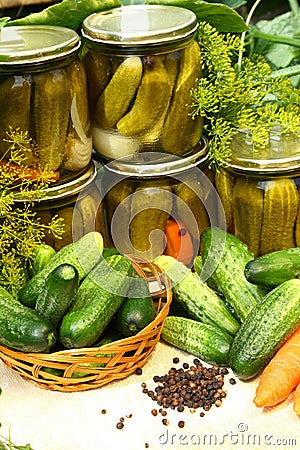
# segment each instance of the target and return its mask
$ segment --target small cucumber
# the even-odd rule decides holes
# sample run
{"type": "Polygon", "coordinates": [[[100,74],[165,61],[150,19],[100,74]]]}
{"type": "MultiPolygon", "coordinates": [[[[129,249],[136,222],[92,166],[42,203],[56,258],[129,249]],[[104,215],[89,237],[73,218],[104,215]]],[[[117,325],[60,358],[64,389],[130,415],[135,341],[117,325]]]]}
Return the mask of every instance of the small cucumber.
{"type": "Polygon", "coordinates": [[[187,318],[172,316],[168,316],[165,320],[162,330],[161,336],[163,340],[193,355],[198,357],[204,361],[211,364],[216,364],[222,366],[228,365],[229,361],[229,353],[233,338],[233,337],[226,332],[215,326],[199,322],[195,320],[187,318]]]}
{"type": "Polygon", "coordinates": [[[269,288],[273,288],[290,279],[299,277],[300,273],[300,247],[277,251],[265,254],[250,261],[246,264],[244,272],[247,280],[251,283],[269,288]]]}
{"type": "Polygon", "coordinates": [[[133,273],[133,267],[129,259],[121,255],[114,255],[102,260],[89,274],[82,282],[73,301],[71,306],[64,316],[59,331],[59,338],[62,344],[68,348],[78,348],[91,346],[98,340],[127,295],[133,273]]]}
{"type": "Polygon", "coordinates": [[[29,269],[29,271],[31,278],[36,274],[42,270],[50,261],[51,259],[56,253],[55,249],[51,246],[46,244],[41,244],[34,248],[32,258],[29,269]]]}
{"type": "MultiPolygon", "coordinates": [[[[246,263],[253,259],[253,255],[245,244],[237,237],[217,227],[210,227],[201,232],[201,253],[203,261],[203,266],[201,274],[197,274],[204,279],[210,279],[217,291],[224,295],[225,299],[232,307],[241,322],[244,321],[251,310],[266,294],[266,290],[248,282],[245,276],[244,271],[246,263]]],[[[197,269],[197,262],[194,267],[197,269]]],[[[199,255],[196,259],[201,257],[199,255]]]]}
{"type": "Polygon", "coordinates": [[[129,293],[129,297],[124,300],[116,315],[115,324],[116,328],[126,337],[135,335],[153,321],[156,316],[156,311],[153,300],[150,294],[147,281],[143,279],[139,279],[142,283],[138,297],[132,296],[134,292],[130,288],[129,293]]]}
{"type": "Polygon", "coordinates": [[[58,266],[48,275],[37,299],[35,308],[39,315],[53,323],[54,326],[57,326],[59,322],[71,304],[71,303],[74,298],[79,286],[79,278],[77,269],[73,266],[65,263],[58,266]]]}
{"type": "Polygon", "coordinates": [[[69,244],[61,248],[51,259],[47,265],[21,288],[18,294],[19,301],[26,306],[34,308],[38,297],[47,277],[52,271],[55,268],[61,264],[66,263],[73,265],[78,270],[79,278],[79,282],[93,269],[102,258],[103,244],[103,237],[99,232],[93,231],[82,236],[78,241],[69,244]]]}
{"type": "Polygon", "coordinates": [[[180,303],[191,317],[196,320],[209,324],[214,325],[224,330],[233,335],[237,333],[240,323],[232,314],[221,299],[205,282],[201,281],[197,274],[192,272],[188,267],[171,256],[161,255],[154,260],[160,268],[165,271],[171,282],[172,286],[172,290],[175,300],[180,303]]]}
{"type": "Polygon", "coordinates": [[[9,294],[4,288],[0,286],[0,344],[6,347],[25,352],[48,352],[56,341],[56,332],[54,327],[50,322],[43,318],[35,311],[23,305],[16,299],[9,294]]]}
{"type": "Polygon", "coordinates": [[[234,338],[230,353],[230,364],[233,371],[240,379],[245,380],[251,379],[260,373],[264,368],[279,348],[295,331],[300,325],[300,279],[293,279],[285,282],[275,288],[266,295],[262,301],[253,308],[244,322],[241,326],[239,331],[234,338]]]}

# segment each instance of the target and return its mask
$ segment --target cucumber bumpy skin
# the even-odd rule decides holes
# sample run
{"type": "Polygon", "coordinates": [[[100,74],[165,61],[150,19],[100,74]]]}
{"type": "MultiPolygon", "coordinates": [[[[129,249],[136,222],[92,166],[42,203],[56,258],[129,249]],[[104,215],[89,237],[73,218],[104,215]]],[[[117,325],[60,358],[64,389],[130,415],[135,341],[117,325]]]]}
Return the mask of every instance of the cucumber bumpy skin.
{"type": "Polygon", "coordinates": [[[264,197],[263,217],[260,240],[260,254],[264,254],[283,249],[287,249],[295,246],[294,233],[294,229],[298,210],[299,198],[297,188],[293,179],[283,179],[270,180],[266,182],[264,197]]]}
{"type": "Polygon", "coordinates": [[[255,257],[259,255],[260,251],[259,247],[261,230],[263,217],[263,198],[264,196],[263,189],[257,185],[257,181],[252,179],[239,177],[235,183],[233,191],[233,209],[235,232],[234,234],[243,242],[247,244],[250,250],[254,255],[255,257]]]}
{"type": "Polygon", "coordinates": [[[244,269],[247,262],[253,259],[253,255],[247,246],[237,237],[217,227],[208,227],[201,235],[201,252],[205,270],[216,287],[218,291],[223,294],[227,302],[231,305],[241,322],[243,322],[253,307],[260,302],[266,293],[265,289],[254,285],[248,282],[244,273],[244,269]]]}
{"type": "Polygon", "coordinates": [[[63,318],[59,331],[59,338],[62,344],[68,348],[79,348],[93,345],[101,336],[114,315],[126,297],[133,274],[133,267],[130,260],[121,255],[114,255],[108,257],[97,265],[82,282],[73,301],[71,306],[63,318]]]}
{"type": "MultiPolygon", "coordinates": [[[[225,216],[226,222],[227,232],[234,234],[234,226],[233,203],[233,191],[235,182],[235,178],[223,168],[218,168],[215,174],[215,185],[222,204],[218,203],[218,208],[223,208],[225,216]]],[[[223,215],[223,210],[218,213],[221,218],[223,215]]]]}
{"type": "MultiPolygon", "coordinates": [[[[0,93],[1,103],[3,106],[0,111],[0,155],[6,158],[10,158],[10,152],[8,153],[11,143],[6,141],[8,138],[8,133],[10,129],[14,132],[19,129],[21,133],[30,132],[30,118],[31,90],[30,75],[16,75],[5,77],[2,82],[0,78],[0,93]]],[[[27,143],[21,143],[24,148],[22,151],[23,155],[22,165],[23,164],[31,165],[36,163],[37,159],[31,148],[29,139],[27,143]]]]}
{"type": "Polygon", "coordinates": [[[35,311],[23,305],[8,293],[4,288],[0,286],[0,345],[25,352],[48,352],[56,341],[56,334],[55,327],[49,321],[44,319],[35,311]]]}
{"type": "Polygon", "coordinates": [[[294,247],[289,249],[276,251],[263,255],[250,261],[246,264],[244,272],[247,280],[251,283],[269,288],[273,288],[290,279],[296,278],[300,276],[300,247],[294,247]]]}
{"type": "Polygon", "coordinates": [[[110,81],[97,100],[94,118],[96,123],[99,127],[107,129],[114,128],[116,124],[126,113],[140,83],[143,71],[143,67],[141,59],[137,56],[133,56],[125,59],[117,68],[110,81]]]}
{"type": "Polygon", "coordinates": [[[191,98],[190,91],[195,85],[196,80],[202,75],[201,62],[201,55],[200,48],[197,42],[193,42],[189,46],[182,50],[179,72],[174,89],[168,113],[167,112],[162,134],[162,144],[165,152],[175,154],[180,156],[195,146],[199,141],[201,137],[203,125],[203,120],[201,116],[197,116],[193,119],[190,113],[190,109],[188,105],[191,104],[191,98]]]}
{"type": "Polygon", "coordinates": [[[242,380],[248,380],[254,377],[260,373],[268,363],[280,347],[296,330],[300,325],[300,279],[292,279],[281,284],[268,293],[261,302],[254,307],[240,328],[233,341],[230,352],[230,365],[234,373],[242,380]]]}
{"type": "Polygon", "coordinates": [[[171,344],[198,357],[207,363],[212,364],[216,364],[222,366],[228,365],[229,361],[229,353],[233,338],[233,337],[220,328],[213,325],[202,323],[192,319],[182,317],[168,316],[165,320],[161,335],[162,339],[171,344]]]}
{"type": "Polygon", "coordinates": [[[18,294],[19,301],[26,306],[34,308],[39,294],[45,282],[46,278],[54,268],[64,263],[68,263],[74,266],[78,271],[80,281],[98,264],[102,257],[103,245],[103,238],[101,234],[97,232],[90,232],[82,237],[77,241],[69,244],[60,249],[53,257],[47,266],[33,277],[32,279],[21,288],[18,294]]]}
{"type": "Polygon", "coordinates": [[[163,112],[168,101],[170,93],[170,87],[169,78],[163,61],[157,57],[152,57],[143,64],[143,72],[140,84],[137,91],[135,100],[132,107],[129,112],[122,117],[117,123],[117,128],[120,134],[128,137],[142,135],[148,132],[153,128],[163,112]]]}
{"type": "Polygon", "coordinates": [[[171,256],[161,255],[154,260],[161,269],[165,271],[172,284],[172,290],[175,300],[180,303],[192,318],[201,322],[216,326],[222,329],[232,335],[236,334],[240,326],[239,322],[232,314],[221,299],[205,282],[201,281],[197,274],[193,273],[188,267],[171,256]]]}
{"type": "Polygon", "coordinates": [[[82,59],[86,70],[88,85],[88,100],[89,108],[91,116],[93,115],[96,105],[98,99],[100,95],[104,89],[107,85],[110,79],[111,69],[110,56],[100,54],[94,51],[89,50],[84,54],[82,59]]]}
{"type": "Polygon", "coordinates": [[[71,304],[75,295],[76,295],[79,284],[78,277],[78,272],[76,268],[69,264],[62,264],[57,267],[48,275],[37,299],[35,308],[40,316],[50,321],[56,327],[63,316],[71,304]]]}
{"type": "Polygon", "coordinates": [[[152,260],[161,253],[164,247],[165,239],[163,232],[172,210],[173,204],[172,192],[171,187],[168,183],[155,180],[145,181],[139,184],[135,191],[131,201],[131,214],[132,220],[129,227],[130,233],[130,239],[135,252],[144,252],[143,257],[149,260],[152,260]],[[160,230],[160,233],[150,235],[155,230],[160,230]]]}
{"type": "Polygon", "coordinates": [[[71,95],[66,74],[63,69],[57,69],[57,71],[34,74],[34,89],[33,96],[35,129],[35,140],[38,148],[39,162],[45,167],[50,170],[58,170],[63,163],[65,146],[69,121],[71,101],[71,95]]]}

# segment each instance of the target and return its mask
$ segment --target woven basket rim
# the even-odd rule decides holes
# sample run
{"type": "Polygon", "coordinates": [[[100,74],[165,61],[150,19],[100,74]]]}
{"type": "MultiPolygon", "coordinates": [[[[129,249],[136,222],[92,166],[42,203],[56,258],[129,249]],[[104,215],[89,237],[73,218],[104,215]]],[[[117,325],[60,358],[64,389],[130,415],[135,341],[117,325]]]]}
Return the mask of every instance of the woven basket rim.
{"type": "Polygon", "coordinates": [[[114,341],[101,346],[57,350],[49,353],[25,352],[18,350],[0,346],[0,358],[8,367],[41,387],[48,389],[72,392],[100,387],[109,382],[124,378],[133,373],[137,367],[142,367],[149,358],[159,340],[164,321],[169,311],[170,304],[172,300],[172,291],[170,281],[164,272],[155,263],[137,258],[133,255],[126,255],[131,261],[136,272],[149,280],[156,279],[161,289],[153,295],[157,311],[157,315],[153,321],[135,335],[114,341]],[[49,375],[45,380],[43,368],[51,369],[63,369],[63,376],[49,375]],[[72,378],[73,372],[81,372],[86,374],[81,378],[72,378]],[[89,364],[97,364],[97,367],[90,367],[89,364]],[[107,365],[104,367],[98,367],[102,363],[107,365]],[[128,356],[134,351],[134,356],[128,356]]]}

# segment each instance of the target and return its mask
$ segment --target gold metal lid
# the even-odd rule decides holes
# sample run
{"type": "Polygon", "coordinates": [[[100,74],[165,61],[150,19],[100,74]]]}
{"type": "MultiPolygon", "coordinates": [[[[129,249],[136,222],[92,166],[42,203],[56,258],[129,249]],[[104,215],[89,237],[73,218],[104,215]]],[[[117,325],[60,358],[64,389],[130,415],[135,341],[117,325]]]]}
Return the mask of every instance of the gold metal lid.
{"type": "Polygon", "coordinates": [[[113,173],[125,176],[142,177],[140,178],[150,177],[170,176],[184,172],[206,162],[208,159],[208,150],[207,141],[203,136],[198,145],[191,154],[185,157],[178,157],[178,156],[165,153],[155,152],[143,152],[110,161],[106,164],[103,165],[103,169],[113,173]]]}
{"type": "MultiPolygon", "coordinates": [[[[97,174],[97,170],[95,165],[93,161],[91,161],[88,167],[81,174],[70,181],[66,182],[62,184],[56,184],[47,188],[42,191],[42,196],[36,200],[40,203],[57,202],[64,199],[77,195],[90,185],[95,179],[97,174]]],[[[14,192],[14,200],[16,204],[25,202],[27,198],[24,198],[24,193],[20,192],[14,192]]]]}
{"type": "Polygon", "coordinates": [[[249,134],[246,130],[240,130],[234,134],[231,145],[232,153],[232,157],[230,162],[227,167],[235,172],[245,173],[246,172],[254,176],[268,175],[273,176],[285,174],[292,174],[296,171],[300,172],[300,136],[292,133],[281,133],[276,127],[271,131],[268,144],[264,150],[257,149],[251,141],[249,134]]]}
{"type": "Polygon", "coordinates": [[[197,17],[193,12],[184,8],[174,6],[158,5],[129,5],[98,13],[95,13],[89,16],[83,21],[82,30],[82,36],[88,40],[96,42],[99,49],[104,52],[144,54],[157,53],[171,47],[183,47],[192,39],[198,27],[197,17]]]}
{"type": "Polygon", "coordinates": [[[1,30],[0,49],[0,71],[7,71],[17,66],[24,66],[40,64],[66,57],[70,55],[77,54],[81,44],[79,36],[75,31],[64,27],[40,25],[32,25],[28,26],[19,26],[5,27],[1,30]]]}

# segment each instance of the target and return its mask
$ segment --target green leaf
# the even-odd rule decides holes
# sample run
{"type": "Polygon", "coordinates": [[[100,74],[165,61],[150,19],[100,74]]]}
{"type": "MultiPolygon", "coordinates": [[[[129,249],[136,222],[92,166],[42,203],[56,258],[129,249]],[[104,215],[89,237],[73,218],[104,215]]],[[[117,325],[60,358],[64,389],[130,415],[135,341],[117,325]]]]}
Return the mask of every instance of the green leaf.
{"type": "Polygon", "coordinates": [[[278,69],[286,67],[297,61],[299,62],[300,58],[300,41],[299,37],[300,33],[300,15],[294,15],[291,11],[273,18],[273,20],[264,20],[257,22],[256,26],[250,29],[250,33],[254,38],[254,44],[252,52],[263,55],[274,69],[278,69]]]}
{"type": "Polygon", "coordinates": [[[10,19],[10,17],[3,17],[1,18],[0,19],[0,32],[1,34],[1,30],[10,19]]]}
{"type": "Polygon", "coordinates": [[[121,6],[121,0],[64,0],[47,8],[46,8],[39,12],[30,14],[24,18],[13,20],[7,23],[6,26],[21,25],[30,25],[34,24],[51,25],[64,26],[76,30],[78,29],[84,19],[89,15],[95,12],[99,12],[121,6]]]}
{"type": "Polygon", "coordinates": [[[208,0],[209,3],[217,3],[225,5],[233,9],[236,9],[248,3],[247,2],[246,0],[208,0]]]}
{"type": "Polygon", "coordinates": [[[225,5],[218,3],[210,3],[200,0],[146,0],[146,4],[157,4],[179,6],[193,11],[196,15],[199,22],[204,21],[208,23],[221,32],[240,33],[248,29],[243,18],[233,9],[225,5]]]}

